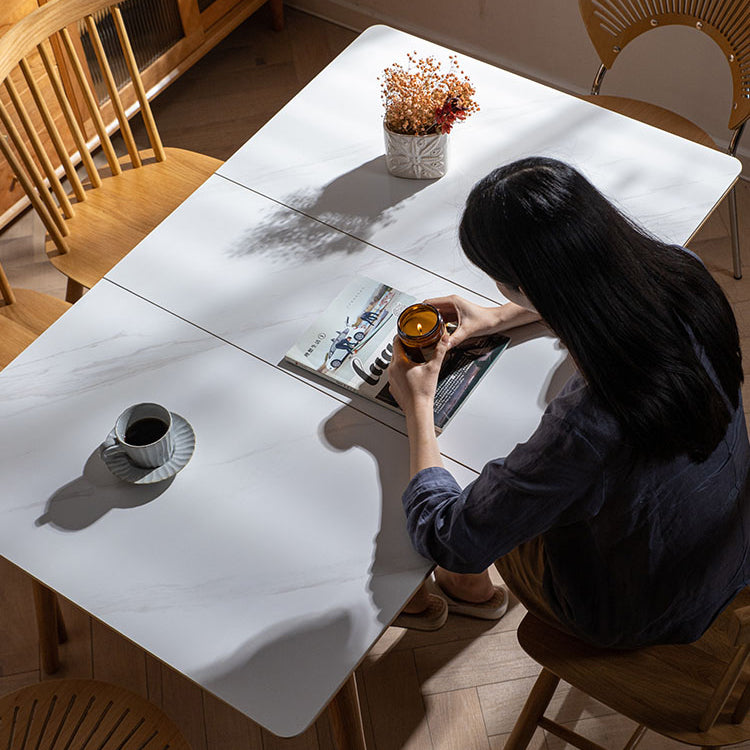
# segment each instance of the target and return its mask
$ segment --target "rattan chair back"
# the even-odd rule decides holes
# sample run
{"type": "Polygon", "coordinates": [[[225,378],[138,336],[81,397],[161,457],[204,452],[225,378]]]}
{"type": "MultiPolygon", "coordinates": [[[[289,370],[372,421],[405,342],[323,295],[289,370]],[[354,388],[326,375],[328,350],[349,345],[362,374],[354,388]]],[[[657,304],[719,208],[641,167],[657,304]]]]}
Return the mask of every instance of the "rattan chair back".
{"type": "Polygon", "coordinates": [[[750,4],[745,0],[579,0],[579,8],[588,33],[604,68],[611,68],[621,53],[631,41],[646,32],[666,25],[680,25],[692,27],[698,33],[707,34],[719,45],[730,67],[733,86],[732,104],[728,127],[733,130],[750,118],[750,4]]]}

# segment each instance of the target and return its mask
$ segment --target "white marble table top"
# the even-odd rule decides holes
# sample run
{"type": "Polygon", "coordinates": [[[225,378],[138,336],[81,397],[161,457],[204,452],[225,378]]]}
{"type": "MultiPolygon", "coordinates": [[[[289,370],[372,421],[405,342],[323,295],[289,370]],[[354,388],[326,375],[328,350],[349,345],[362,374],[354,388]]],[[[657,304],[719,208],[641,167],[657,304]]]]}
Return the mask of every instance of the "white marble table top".
{"type": "MultiPolygon", "coordinates": [[[[404,526],[400,495],[408,479],[408,449],[405,437],[282,371],[210,335],[107,281],[101,282],[2,372],[0,394],[0,477],[0,549],[4,556],[279,736],[302,732],[322,709],[425,576],[431,565],[413,551],[404,526]],[[128,485],[110,474],[98,456],[98,447],[123,409],[139,401],[157,401],[189,420],[196,434],[196,451],[187,466],[171,480],[154,485],[128,485]]],[[[463,482],[474,474],[449,461],[463,482]]]]}
{"type": "Polygon", "coordinates": [[[682,245],[693,234],[740,174],[739,160],[460,54],[458,60],[475,85],[481,110],[452,129],[448,174],[437,181],[403,179],[390,176],[385,169],[379,77],[386,66],[396,62],[406,63],[406,52],[433,56],[447,65],[448,49],[384,26],[374,26],[363,33],[220,168],[217,173],[453,280],[461,274],[474,291],[493,296],[492,285],[477,271],[466,268],[456,240],[457,221],[471,186],[493,168],[525,156],[546,154],[573,164],[625,212],[657,236],[682,245]],[[435,253],[435,244],[445,246],[435,253]]]}

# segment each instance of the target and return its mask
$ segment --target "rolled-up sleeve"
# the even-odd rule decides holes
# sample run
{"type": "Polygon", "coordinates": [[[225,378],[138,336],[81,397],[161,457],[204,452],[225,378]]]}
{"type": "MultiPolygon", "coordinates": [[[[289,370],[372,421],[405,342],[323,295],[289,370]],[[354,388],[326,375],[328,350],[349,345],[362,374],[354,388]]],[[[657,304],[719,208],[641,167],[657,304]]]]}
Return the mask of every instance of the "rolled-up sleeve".
{"type": "Polygon", "coordinates": [[[598,512],[602,499],[593,488],[601,486],[602,458],[585,437],[563,420],[547,413],[529,441],[516,447],[505,459],[497,459],[488,463],[475,481],[462,490],[448,470],[438,467],[425,468],[413,477],[402,496],[408,531],[415,549],[423,555],[449,570],[462,573],[480,572],[519,544],[540,535],[556,525],[575,522],[598,512]]]}

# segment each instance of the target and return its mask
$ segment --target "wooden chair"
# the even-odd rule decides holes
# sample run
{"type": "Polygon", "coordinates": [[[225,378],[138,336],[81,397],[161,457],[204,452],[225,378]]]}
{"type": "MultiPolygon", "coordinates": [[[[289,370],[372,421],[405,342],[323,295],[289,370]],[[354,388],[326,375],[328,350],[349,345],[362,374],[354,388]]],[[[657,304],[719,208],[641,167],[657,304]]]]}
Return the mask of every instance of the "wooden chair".
{"type": "Polygon", "coordinates": [[[157,707],[143,698],[121,687],[92,680],[53,680],[26,687],[0,698],[0,746],[5,750],[49,750],[57,749],[78,750],[93,748],[103,750],[190,750],[189,745],[172,721],[157,707]]]}
{"type": "Polygon", "coordinates": [[[73,302],[100,278],[219,167],[222,161],[198,153],[163,147],[155,124],[120,10],[112,0],[51,0],[11,27],[0,41],[0,121],[7,134],[0,137],[0,149],[44,224],[48,234],[47,252],[53,264],[68,277],[67,300],[73,302]],[[151,148],[140,152],[126,115],[140,108],[151,148]],[[117,124],[128,154],[119,159],[107,132],[117,124]],[[91,151],[100,145],[108,166],[100,171],[95,165],[91,151]],[[73,165],[72,152],[79,155],[88,178],[81,180],[73,165]],[[94,76],[101,79],[101,102],[95,92],[94,76]],[[123,65],[114,66],[110,58],[122,56],[123,65]],[[60,176],[67,178],[72,194],[61,183],[60,176]],[[91,64],[87,63],[84,45],[89,48],[91,64]],[[115,68],[124,79],[115,82],[115,68]]]}
{"type": "MultiPolygon", "coordinates": [[[[628,43],[645,32],[666,25],[686,25],[706,34],[720,46],[730,66],[733,84],[733,100],[728,127],[732,132],[728,152],[734,155],[750,112],[750,79],[747,74],[747,67],[750,63],[750,48],[747,44],[747,36],[750,31],[750,11],[747,0],[638,0],[579,0],[579,9],[588,33],[602,63],[594,79],[589,101],[710,147],[719,148],[709,135],[694,123],[666,109],[648,103],[626,98],[599,95],[599,91],[606,72],[611,68],[628,43]]],[[[736,196],[733,188],[728,196],[734,277],[741,278],[741,263],[736,196]]]]}
{"type": "Polygon", "coordinates": [[[65,312],[70,305],[64,301],[51,296],[30,290],[11,288],[0,265],[0,370],[9,363],[43,331],[65,312]]]}
{"type": "Polygon", "coordinates": [[[518,630],[518,640],[523,649],[543,667],[504,749],[519,750],[527,746],[537,726],[584,750],[603,750],[600,746],[545,716],[545,711],[561,679],[636,722],[638,726],[625,748],[632,750],[647,729],[686,744],[712,748],[750,740],[750,721],[747,716],[750,705],[750,675],[745,668],[750,651],[750,589],[745,589],[713,624],[701,639],[692,644],[657,646],[630,651],[598,649],[558,630],[527,613],[518,630]]]}

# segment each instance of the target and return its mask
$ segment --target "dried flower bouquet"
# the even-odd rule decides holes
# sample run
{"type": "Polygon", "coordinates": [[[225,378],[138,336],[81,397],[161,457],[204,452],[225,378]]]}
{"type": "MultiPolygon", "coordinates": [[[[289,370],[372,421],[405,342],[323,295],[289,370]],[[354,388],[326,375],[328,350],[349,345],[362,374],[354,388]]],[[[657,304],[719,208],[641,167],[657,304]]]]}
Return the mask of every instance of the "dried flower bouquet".
{"type": "Polygon", "coordinates": [[[449,55],[450,65],[447,72],[441,72],[441,63],[433,57],[417,58],[416,52],[407,54],[409,62],[408,68],[396,62],[385,69],[380,79],[383,104],[385,109],[384,125],[392,132],[408,135],[448,134],[456,122],[463,120],[480,109],[475,100],[475,89],[466,75],[459,67],[456,56],[449,55]]]}

